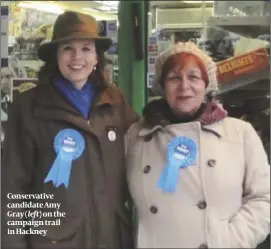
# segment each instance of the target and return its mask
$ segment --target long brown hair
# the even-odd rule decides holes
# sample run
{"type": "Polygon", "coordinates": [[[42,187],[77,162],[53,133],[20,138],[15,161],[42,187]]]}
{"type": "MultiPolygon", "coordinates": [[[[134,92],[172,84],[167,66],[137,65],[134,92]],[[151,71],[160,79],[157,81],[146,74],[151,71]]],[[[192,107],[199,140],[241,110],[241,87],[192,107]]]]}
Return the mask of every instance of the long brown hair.
{"type": "MultiPolygon", "coordinates": [[[[106,80],[105,76],[104,75],[104,69],[106,65],[106,59],[104,53],[104,51],[98,46],[100,45],[96,43],[96,51],[98,59],[98,62],[96,66],[96,70],[92,70],[94,71],[89,75],[89,81],[93,83],[95,87],[98,92],[104,90],[109,84],[106,80]]],[[[38,77],[39,81],[40,84],[45,83],[51,82],[52,79],[57,76],[61,74],[58,67],[57,62],[57,47],[56,45],[55,51],[52,52],[52,56],[50,60],[46,62],[45,63],[40,69],[38,73],[38,77]]]]}

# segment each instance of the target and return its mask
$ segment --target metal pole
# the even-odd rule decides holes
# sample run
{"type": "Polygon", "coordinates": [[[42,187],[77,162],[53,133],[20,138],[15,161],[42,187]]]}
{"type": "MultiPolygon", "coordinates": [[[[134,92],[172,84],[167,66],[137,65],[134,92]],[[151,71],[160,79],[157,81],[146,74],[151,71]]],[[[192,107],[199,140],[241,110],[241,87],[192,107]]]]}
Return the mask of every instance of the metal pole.
{"type": "Polygon", "coordinates": [[[147,14],[145,10],[145,6],[144,1],[120,1],[119,8],[119,35],[118,39],[119,47],[119,84],[125,96],[132,106],[135,111],[140,115],[145,104],[145,98],[146,72],[145,65],[146,61],[145,57],[146,37],[145,33],[146,27],[146,21],[147,14]]]}

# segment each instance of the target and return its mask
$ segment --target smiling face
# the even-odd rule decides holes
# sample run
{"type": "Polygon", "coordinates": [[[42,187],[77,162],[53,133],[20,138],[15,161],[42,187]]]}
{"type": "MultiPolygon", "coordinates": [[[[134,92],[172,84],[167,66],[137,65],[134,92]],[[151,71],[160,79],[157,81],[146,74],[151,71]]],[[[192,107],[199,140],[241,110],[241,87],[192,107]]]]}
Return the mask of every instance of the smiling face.
{"type": "Polygon", "coordinates": [[[178,115],[193,115],[200,107],[204,100],[206,85],[208,81],[205,69],[203,65],[199,59],[193,55],[183,53],[172,56],[169,61],[165,63],[166,71],[164,78],[164,86],[165,96],[168,103],[173,112],[178,115]]]}
{"type": "Polygon", "coordinates": [[[58,63],[58,67],[62,75],[67,79],[72,82],[72,83],[76,88],[81,89],[87,81],[89,76],[93,71],[98,62],[95,44],[94,40],[74,40],[63,43],[61,43],[58,48],[57,59],[58,63]]]}

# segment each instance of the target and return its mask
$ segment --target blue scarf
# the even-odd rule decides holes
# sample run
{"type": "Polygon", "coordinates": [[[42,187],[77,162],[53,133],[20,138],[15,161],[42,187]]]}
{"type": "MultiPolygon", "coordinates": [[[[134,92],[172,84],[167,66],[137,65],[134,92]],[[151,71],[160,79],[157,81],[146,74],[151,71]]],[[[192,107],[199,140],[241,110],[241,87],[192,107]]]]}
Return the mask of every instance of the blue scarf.
{"type": "Polygon", "coordinates": [[[54,79],[53,83],[54,85],[61,94],[67,99],[69,103],[73,105],[74,108],[80,112],[85,119],[89,119],[88,118],[90,114],[90,110],[94,94],[94,92],[93,85],[89,82],[88,82],[84,85],[82,89],[77,89],[72,85],[70,81],[62,77],[58,77],[54,79]]]}

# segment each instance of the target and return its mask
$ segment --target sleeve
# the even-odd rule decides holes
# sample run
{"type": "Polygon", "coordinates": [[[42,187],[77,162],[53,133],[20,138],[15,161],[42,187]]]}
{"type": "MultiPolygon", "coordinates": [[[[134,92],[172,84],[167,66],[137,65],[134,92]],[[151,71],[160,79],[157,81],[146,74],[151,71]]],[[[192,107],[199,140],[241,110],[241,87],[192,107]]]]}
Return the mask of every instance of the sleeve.
{"type": "Polygon", "coordinates": [[[123,115],[124,121],[124,133],[126,133],[129,127],[134,123],[139,120],[139,116],[131,107],[121,92],[121,91],[118,87],[117,90],[119,93],[121,100],[121,107],[123,115]]]}
{"type": "Polygon", "coordinates": [[[262,143],[258,135],[251,124],[247,123],[245,131],[244,143],[245,169],[246,167],[243,188],[244,188],[243,195],[243,204],[241,208],[235,216],[229,221],[230,239],[232,248],[256,248],[258,244],[264,241],[264,240],[270,232],[270,166],[262,143]]]}
{"type": "MultiPolygon", "coordinates": [[[[137,122],[133,124],[132,124],[129,128],[125,135],[124,139],[125,153],[126,171],[127,185],[129,180],[128,174],[129,175],[128,159],[129,161],[128,154],[127,156],[128,148],[133,145],[131,145],[131,141],[137,136],[138,132],[138,127],[139,123],[137,122]]],[[[132,220],[132,225],[133,239],[135,244],[137,243],[138,233],[138,216],[136,208],[131,196],[130,195],[131,201],[130,205],[130,209],[132,220]]]]}
{"type": "Polygon", "coordinates": [[[139,132],[142,127],[143,119],[141,118],[139,119],[137,119],[136,122],[132,123],[128,129],[124,137],[125,155],[126,157],[129,148],[133,147],[132,142],[138,135],[139,132]]]}
{"type": "Polygon", "coordinates": [[[124,104],[125,120],[125,124],[126,128],[125,130],[126,132],[131,125],[139,120],[139,115],[131,108],[129,104],[125,101],[124,104]]]}
{"type": "Polygon", "coordinates": [[[24,214],[25,210],[21,208],[13,208],[10,206],[14,203],[22,203],[24,200],[15,199],[11,198],[11,195],[30,193],[31,191],[30,187],[33,167],[34,163],[34,147],[31,139],[30,138],[21,118],[23,114],[19,107],[19,103],[13,102],[10,107],[5,138],[3,148],[3,154],[1,171],[2,177],[2,220],[2,244],[1,248],[13,249],[28,249],[26,236],[19,233],[19,229],[22,228],[22,230],[26,229],[21,226],[10,224],[15,221],[23,221],[25,218],[14,217],[15,214],[24,214]]]}
{"type": "Polygon", "coordinates": [[[129,139],[128,141],[128,136],[129,135],[125,134],[124,139],[124,143],[125,157],[126,159],[128,149],[129,139]]]}

